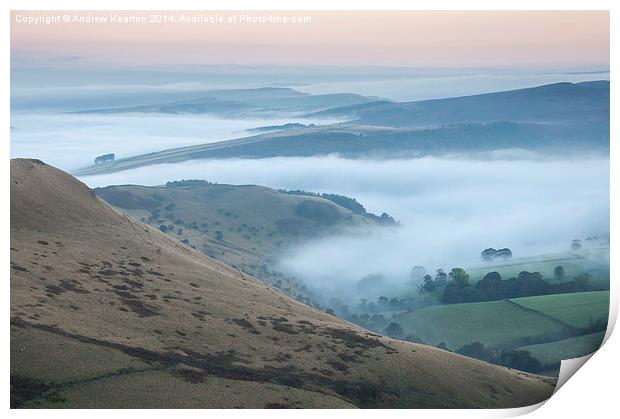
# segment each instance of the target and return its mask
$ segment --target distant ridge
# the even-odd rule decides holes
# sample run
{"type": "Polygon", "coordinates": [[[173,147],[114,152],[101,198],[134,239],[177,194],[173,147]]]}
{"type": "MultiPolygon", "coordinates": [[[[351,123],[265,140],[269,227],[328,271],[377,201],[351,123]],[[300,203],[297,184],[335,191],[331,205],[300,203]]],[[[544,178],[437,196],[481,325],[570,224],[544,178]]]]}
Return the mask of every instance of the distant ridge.
{"type": "Polygon", "coordinates": [[[534,151],[543,151],[553,154],[589,153],[608,154],[610,141],[610,116],[609,81],[593,81],[580,83],[557,83],[531,88],[469,96],[413,102],[376,101],[334,108],[305,115],[314,118],[348,119],[348,122],[272,132],[231,140],[171,149],[120,159],[111,164],[86,167],[73,172],[77,177],[108,173],[161,163],[175,163],[193,159],[295,157],[323,156],[333,154],[349,158],[370,158],[379,159],[518,149],[534,151]]]}
{"type": "Polygon", "coordinates": [[[315,117],[349,117],[360,123],[372,125],[393,126],[422,126],[465,123],[481,123],[499,121],[582,124],[588,122],[601,122],[609,121],[609,81],[600,80],[591,82],[573,83],[563,82],[529,88],[467,96],[410,102],[379,102],[335,108],[309,115],[315,117]]]}

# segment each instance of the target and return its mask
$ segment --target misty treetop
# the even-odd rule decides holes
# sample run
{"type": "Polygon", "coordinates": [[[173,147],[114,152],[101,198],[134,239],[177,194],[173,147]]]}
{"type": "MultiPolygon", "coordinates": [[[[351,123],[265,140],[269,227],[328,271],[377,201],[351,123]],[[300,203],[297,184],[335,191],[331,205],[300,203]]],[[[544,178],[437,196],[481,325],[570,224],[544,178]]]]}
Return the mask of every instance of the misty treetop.
{"type": "Polygon", "coordinates": [[[492,248],[487,248],[481,252],[481,259],[484,261],[492,261],[498,259],[509,259],[513,256],[511,250],[507,248],[496,249],[492,248]]]}

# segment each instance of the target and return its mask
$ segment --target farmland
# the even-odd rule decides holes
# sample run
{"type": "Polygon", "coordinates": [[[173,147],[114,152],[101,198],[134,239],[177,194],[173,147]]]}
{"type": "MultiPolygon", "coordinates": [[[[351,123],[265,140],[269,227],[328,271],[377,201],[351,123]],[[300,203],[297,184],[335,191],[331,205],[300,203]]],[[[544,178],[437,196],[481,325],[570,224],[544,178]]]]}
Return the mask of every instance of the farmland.
{"type": "Polygon", "coordinates": [[[609,291],[550,295],[486,302],[430,306],[397,316],[395,320],[402,326],[405,334],[416,337],[432,345],[437,345],[444,342],[452,351],[471,342],[479,341],[487,347],[534,350],[532,354],[540,354],[542,364],[557,362],[562,359],[584,354],[584,351],[590,352],[597,348],[600,340],[588,330],[599,319],[606,321],[608,315],[609,291]]]}
{"type": "Polygon", "coordinates": [[[426,342],[435,345],[443,341],[449,348],[454,349],[473,341],[479,341],[488,347],[505,346],[518,338],[531,337],[560,332],[568,333],[570,329],[560,325],[556,322],[537,313],[525,310],[507,301],[493,301],[488,302],[433,306],[414,311],[397,317],[397,322],[401,324],[406,334],[417,335],[426,342]]]}
{"type": "Polygon", "coordinates": [[[554,269],[558,266],[562,266],[565,271],[565,280],[571,280],[576,276],[588,272],[592,277],[592,285],[602,288],[608,287],[609,279],[609,246],[582,249],[575,251],[530,257],[516,258],[498,262],[481,264],[466,268],[473,283],[481,280],[487,272],[496,271],[505,279],[517,276],[521,271],[540,272],[545,278],[554,279],[554,269]]]}
{"type": "Polygon", "coordinates": [[[515,303],[527,309],[536,311],[545,315],[559,320],[571,326],[581,328],[587,328],[594,322],[603,318],[606,320],[608,316],[609,298],[609,291],[601,291],[599,292],[589,292],[541,296],[520,298],[511,300],[515,303]]]}
{"type": "Polygon", "coordinates": [[[586,335],[579,336],[550,343],[538,344],[521,347],[518,349],[528,351],[544,365],[556,364],[564,359],[569,359],[582,356],[592,352],[600,347],[606,331],[602,331],[586,335]]]}

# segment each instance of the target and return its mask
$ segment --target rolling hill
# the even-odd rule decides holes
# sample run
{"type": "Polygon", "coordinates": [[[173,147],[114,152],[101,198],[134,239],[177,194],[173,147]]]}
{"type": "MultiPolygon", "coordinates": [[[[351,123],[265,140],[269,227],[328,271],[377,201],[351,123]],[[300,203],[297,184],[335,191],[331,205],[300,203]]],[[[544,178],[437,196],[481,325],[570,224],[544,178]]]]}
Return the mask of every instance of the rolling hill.
{"type": "MultiPolygon", "coordinates": [[[[322,156],[336,154],[349,158],[397,158],[460,153],[473,153],[516,149],[545,152],[554,155],[573,155],[577,153],[591,153],[608,154],[610,137],[609,81],[578,83],[560,83],[533,88],[479,95],[417,102],[397,102],[379,101],[334,108],[305,116],[316,118],[343,118],[351,121],[341,123],[273,132],[230,140],[172,149],[119,159],[111,164],[86,167],[73,172],[77,177],[108,173],[154,164],[179,162],[194,159],[296,157],[322,156]]],[[[300,110],[292,101],[311,100],[325,103],[314,96],[277,99],[284,109],[300,110]]],[[[264,110],[270,106],[263,103],[264,110]]]]}
{"type": "Polygon", "coordinates": [[[383,126],[420,127],[473,123],[486,123],[502,121],[533,123],[577,125],[591,123],[609,123],[609,81],[593,81],[580,83],[559,83],[524,89],[451,98],[410,102],[395,102],[381,101],[332,109],[313,114],[314,117],[344,117],[352,119],[361,124],[383,126]]]}
{"type": "Polygon", "coordinates": [[[241,186],[217,184],[197,180],[169,182],[167,186],[151,187],[131,185],[112,186],[94,189],[95,193],[109,204],[129,215],[165,232],[192,247],[235,268],[258,277],[292,296],[303,298],[310,297],[303,284],[276,271],[276,260],[286,249],[327,235],[350,234],[367,234],[371,229],[385,227],[377,216],[363,212],[363,207],[354,212],[324,198],[291,194],[260,186],[248,185],[241,186]]]}
{"type": "Polygon", "coordinates": [[[227,117],[241,117],[252,114],[257,115],[268,114],[273,112],[282,113],[298,113],[318,111],[335,107],[356,105],[371,102],[375,99],[355,94],[347,93],[312,95],[304,93],[288,88],[279,88],[267,87],[252,89],[226,89],[205,91],[200,98],[195,98],[188,100],[181,100],[159,103],[101,109],[90,109],[72,112],[78,114],[110,114],[143,113],[186,114],[208,114],[227,117]]]}
{"type": "Polygon", "coordinates": [[[596,291],[564,294],[555,294],[484,302],[430,306],[402,314],[396,318],[407,334],[417,336],[427,343],[437,345],[442,341],[452,350],[475,341],[483,343],[487,347],[532,350],[533,355],[540,354],[542,364],[558,365],[561,360],[586,354],[595,351],[600,346],[602,339],[600,328],[595,328],[597,321],[601,325],[607,320],[609,308],[609,291],[596,291]]]}
{"type": "Polygon", "coordinates": [[[166,407],[170,408],[193,407],[447,407],[492,408],[530,405],[549,398],[554,388],[555,380],[488,364],[434,348],[381,337],[292,300],[247,275],[179,243],[168,236],[112,209],[82,183],[65,173],[36,160],[12,160],[11,165],[11,403],[13,407],[166,407]]]}

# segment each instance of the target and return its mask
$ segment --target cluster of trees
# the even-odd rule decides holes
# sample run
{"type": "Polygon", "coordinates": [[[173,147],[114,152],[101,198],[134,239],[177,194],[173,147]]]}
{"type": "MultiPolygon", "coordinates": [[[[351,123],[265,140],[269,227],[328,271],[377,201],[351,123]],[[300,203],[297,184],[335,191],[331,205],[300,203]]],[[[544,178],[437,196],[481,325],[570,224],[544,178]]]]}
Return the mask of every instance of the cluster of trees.
{"type": "Polygon", "coordinates": [[[422,291],[430,293],[438,289],[446,286],[448,282],[448,276],[443,269],[437,269],[434,279],[430,274],[427,274],[422,277],[422,281],[421,289],[422,291]]]}
{"type": "Polygon", "coordinates": [[[372,219],[377,222],[386,225],[399,225],[398,221],[391,216],[385,212],[383,212],[380,216],[370,213],[365,213],[364,216],[368,218],[372,219]]]}
{"type": "Polygon", "coordinates": [[[388,298],[384,296],[379,296],[376,302],[369,302],[366,298],[362,298],[357,307],[357,311],[364,313],[373,313],[387,311],[396,311],[411,310],[415,303],[414,299],[410,297],[406,298],[388,298]]]}
{"type": "Polygon", "coordinates": [[[349,197],[337,194],[316,193],[302,190],[291,190],[279,189],[278,192],[290,195],[298,195],[322,198],[329,200],[343,207],[348,209],[354,213],[362,215],[366,213],[365,207],[354,199],[349,197]]]}
{"type": "Polygon", "coordinates": [[[495,350],[486,348],[481,342],[476,341],[465,345],[455,350],[455,352],[466,356],[482,360],[493,364],[500,365],[524,371],[535,373],[543,371],[552,368],[552,366],[542,365],[539,360],[533,357],[530,352],[522,350],[507,349],[495,350]]]}
{"type": "MultiPolygon", "coordinates": [[[[457,303],[487,301],[541,295],[585,291],[591,279],[591,274],[583,273],[568,281],[557,283],[550,283],[544,280],[540,273],[523,271],[515,277],[503,280],[498,272],[487,273],[484,278],[472,286],[469,282],[469,276],[463,269],[455,268],[450,273],[451,281],[446,285],[441,298],[441,302],[446,304],[457,303]]],[[[556,276],[563,276],[565,270],[556,268],[556,276]]]]}
{"type": "Polygon", "coordinates": [[[383,314],[372,314],[364,312],[365,313],[349,313],[346,315],[342,315],[345,313],[338,313],[338,316],[346,320],[365,328],[379,333],[383,333],[385,329],[389,324],[390,322],[385,318],[383,314]]]}
{"type": "Polygon", "coordinates": [[[340,312],[336,313],[333,309],[329,308],[325,311],[330,314],[335,315],[369,330],[397,339],[406,340],[417,341],[414,336],[406,336],[404,330],[400,324],[393,321],[387,320],[383,314],[355,313],[344,313],[340,312]]]}
{"type": "Polygon", "coordinates": [[[115,159],[115,154],[113,153],[109,153],[111,154],[106,154],[98,156],[94,159],[95,166],[96,165],[105,164],[113,162],[115,159]]]}
{"type": "Polygon", "coordinates": [[[589,247],[597,246],[609,245],[609,237],[604,237],[606,236],[600,237],[595,235],[587,237],[582,241],[581,239],[573,239],[571,242],[571,250],[576,251],[582,249],[584,246],[589,247]]]}
{"type": "Polygon", "coordinates": [[[492,248],[487,248],[481,252],[481,259],[484,261],[492,261],[498,259],[508,259],[512,258],[512,251],[507,248],[496,249],[492,248]]]}
{"type": "Polygon", "coordinates": [[[290,195],[298,195],[322,198],[331,201],[344,208],[348,209],[354,213],[374,220],[380,223],[388,225],[395,225],[399,223],[391,216],[384,211],[380,216],[367,212],[364,206],[358,202],[355,198],[348,197],[343,195],[324,193],[317,193],[300,190],[291,190],[279,189],[278,192],[290,195]]]}
{"type": "Polygon", "coordinates": [[[171,224],[165,225],[166,224],[162,224],[159,226],[159,230],[164,233],[173,232],[175,231],[175,226],[171,224]]]}
{"type": "Polygon", "coordinates": [[[442,269],[438,269],[434,277],[428,274],[423,276],[420,291],[433,294],[437,289],[441,292],[440,301],[445,304],[487,301],[541,295],[575,292],[587,290],[592,276],[587,272],[576,276],[570,281],[565,280],[566,273],[562,266],[557,266],[554,270],[554,277],[557,282],[552,283],[545,280],[540,272],[532,272],[522,271],[515,277],[504,280],[498,272],[488,272],[483,279],[474,284],[470,284],[470,275],[462,268],[453,268],[447,275],[442,269]]]}
{"type": "Polygon", "coordinates": [[[199,186],[203,186],[212,185],[213,183],[205,180],[193,179],[183,179],[179,181],[170,181],[166,182],[166,186],[169,187],[184,187],[199,186]]]}

